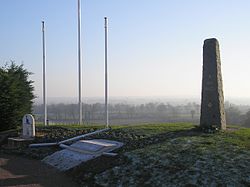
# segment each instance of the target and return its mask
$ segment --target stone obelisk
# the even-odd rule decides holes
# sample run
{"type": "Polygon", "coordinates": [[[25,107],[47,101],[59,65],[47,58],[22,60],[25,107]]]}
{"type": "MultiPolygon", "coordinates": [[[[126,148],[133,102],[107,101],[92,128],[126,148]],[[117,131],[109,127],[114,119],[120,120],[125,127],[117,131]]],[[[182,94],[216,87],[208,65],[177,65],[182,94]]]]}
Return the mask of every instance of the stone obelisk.
{"type": "Polygon", "coordinates": [[[202,87],[202,91],[201,110],[200,125],[202,129],[226,129],[226,125],[224,105],[223,87],[221,69],[221,64],[220,55],[219,44],[218,39],[212,38],[204,40],[203,51],[203,70],[202,87]]]}

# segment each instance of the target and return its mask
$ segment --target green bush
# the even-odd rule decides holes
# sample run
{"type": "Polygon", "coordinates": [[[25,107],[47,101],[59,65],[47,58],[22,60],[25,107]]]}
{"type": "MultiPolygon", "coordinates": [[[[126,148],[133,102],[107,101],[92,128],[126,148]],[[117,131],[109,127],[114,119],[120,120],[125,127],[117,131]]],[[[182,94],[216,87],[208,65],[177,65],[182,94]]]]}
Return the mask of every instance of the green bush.
{"type": "Polygon", "coordinates": [[[27,113],[31,113],[32,106],[34,97],[33,92],[34,88],[32,84],[34,82],[28,79],[31,73],[24,69],[23,65],[18,66],[12,61],[10,65],[6,64],[5,66],[0,68],[0,131],[17,128],[17,126],[21,125],[23,115],[27,113]]]}
{"type": "Polygon", "coordinates": [[[250,127],[250,109],[245,115],[245,119],[244,124],[245,127],[250,127]]]}

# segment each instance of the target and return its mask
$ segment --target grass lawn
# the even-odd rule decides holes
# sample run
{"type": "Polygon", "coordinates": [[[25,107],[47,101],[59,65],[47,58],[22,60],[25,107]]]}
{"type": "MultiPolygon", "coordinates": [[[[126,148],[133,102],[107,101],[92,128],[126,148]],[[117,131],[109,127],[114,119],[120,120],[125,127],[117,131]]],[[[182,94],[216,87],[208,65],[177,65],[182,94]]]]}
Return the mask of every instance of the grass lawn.
{"type": "MultiPolygon", "coordinates": [[[[229,126],[228,130],[210,134],[202,133],[192,124],[181,123],[173,124],[160,124],[124,125],[112,126],[111,130],[107,132],[92,136],[91,138],[104,138],[123,142],[124,146],[118,151],[119,155],[114,158],[103,156],[81,165],[73,170],[68,172],[81,186],[93,186],[97,185],[106,186],[206,186],[250,186],[250,129],[236,126],[229,126]]],[[[41,135],[34,141],[39,142],[51,142],[90,132],[103,127],[101,126],[95,126],[87,127],[76,125],[67,126],[61,125],[48,127],[38,126],[37,133],[41,135]]],[[[39,159],[59,149],[45,148],[40,149],[34,148],[32,149],[29,148],[21,150],[15,150],[20,154],[39,159]]]]}

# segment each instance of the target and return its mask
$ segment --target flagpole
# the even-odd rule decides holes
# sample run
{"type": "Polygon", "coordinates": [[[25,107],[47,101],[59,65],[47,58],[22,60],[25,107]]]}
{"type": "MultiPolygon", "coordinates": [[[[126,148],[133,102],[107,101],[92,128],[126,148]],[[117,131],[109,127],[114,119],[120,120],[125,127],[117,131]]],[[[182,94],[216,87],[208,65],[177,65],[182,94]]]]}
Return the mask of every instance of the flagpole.
{"type": "Polygon", "coordinates": [[[105,121],[106,127],[109,127],[109,121],[108,104],[108,64],[107,66],[108,58],[108,21],[107,17],[104,17],[105,27],[104,25],[105,29],[105,121]]]}
{"type": "Polygon", "coordinates": [[[45,45],[45,24],[43,20],[42,23],[42,36],[43,52],[43,98],[44,114],[44,124],[45,126],[49,125],[47,123],[47,105],[46,90],[46,56],[45,52],[46,54],[45,45]]]}
{"type": "Polygon", "coordinates": [[[79,86],[78,84],[79,90],[79,99],[78,97],[79,101],[78,103],[79,105],[79,124],[81,125],[83,121],[82,118],[82,73],[81,68],[82,70],[81,57],[81,7],[80,0],[78,0],[78,80],[79,86]]]}

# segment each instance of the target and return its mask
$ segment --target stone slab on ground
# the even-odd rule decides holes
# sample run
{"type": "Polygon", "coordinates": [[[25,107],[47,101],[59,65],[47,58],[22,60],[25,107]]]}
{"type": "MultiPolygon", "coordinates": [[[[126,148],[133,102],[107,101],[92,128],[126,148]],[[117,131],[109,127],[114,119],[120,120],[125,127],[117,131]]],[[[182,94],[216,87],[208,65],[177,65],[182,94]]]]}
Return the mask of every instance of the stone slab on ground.
{"type": "Polygon", "coordinates": [[[103,153],[108,153],[114,150],[123,146],[123,143],[115,141],[100,139],[95,139],[91,140],[81,140],[69,146],[65,149],[56,152],[44,158],[42,161],[56,168],[61,171],[65,171],[77,166],[82,163],[103,155],[103,153]]]}
{"type": "Polygon", "coordinates": [[[6,148],[13,149],[19,148],[21,147],[25,147],[29,145],[34,139],[35,138],[31,138],[17,137],[11,137],[13,138],[8,138],[8,144],[6,148]]]}

